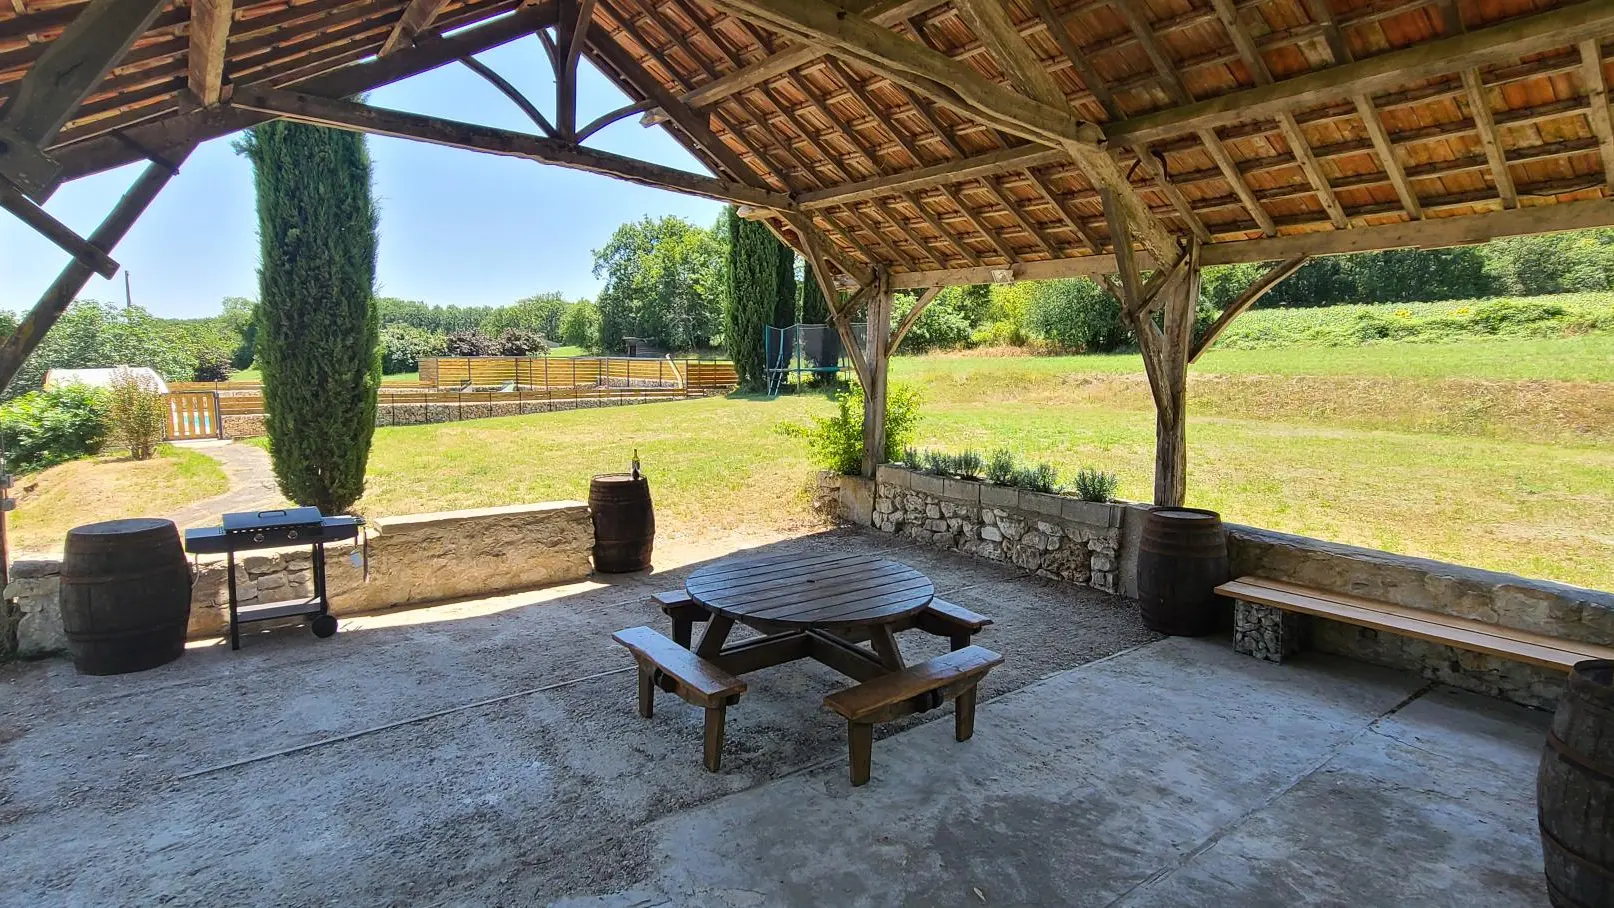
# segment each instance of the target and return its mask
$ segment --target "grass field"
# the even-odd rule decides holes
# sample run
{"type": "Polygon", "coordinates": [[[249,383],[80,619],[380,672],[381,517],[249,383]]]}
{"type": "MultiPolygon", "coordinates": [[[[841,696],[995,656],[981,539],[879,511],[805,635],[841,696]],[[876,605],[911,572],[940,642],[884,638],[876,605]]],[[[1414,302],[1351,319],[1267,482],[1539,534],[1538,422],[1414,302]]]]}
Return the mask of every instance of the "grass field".
{"type": "MultiPolygon", "coordinates": [[[[1596,516],[1614,510],[1610,346],[1601,338],[1470,343],[1449,347],[1387,344],[1314,359],[1285,350],[1209,354],[1196,369],[1191,392],[1189,500],[1238,522],[1599,588],[1614,589],[1614,528],[1596,516]]],[[[586,496],[588,475],[624,469],[636,448],[654,484],[661,533],[677,537],[755,527],[790,530],[814,522],[807,506],[811,471],[803,441],[780,432],[781,423],[802,424],[832,410],[828,398],[811,394],[771,400],[741,397],[377,430],[364,511],[375,515],[586,496]]],[[[894,377],[922,386],[927,398],[917,444],[947,450],[1009,448],[1027,459],[1051,461],[1067,476],[1082,465],[1118,472],[1123,499],[1146,500],[1152,484],[1153,415],[1136,356],[1059,358],[936,356],[895,360],[894,377]]]]}
{"type": "Polygon", "coordinates": [[[16,496],[19,507],[8,516],[9,543],[14,551],[60,551],[67,530],[89,522],[151,514],[154,501],[160,514],[227,491],[227,478],[217,461],[197,451],[162,445],[153,459],[138,462],[117,454],[64,463],[34,475],[20,478],[16,496]]]}

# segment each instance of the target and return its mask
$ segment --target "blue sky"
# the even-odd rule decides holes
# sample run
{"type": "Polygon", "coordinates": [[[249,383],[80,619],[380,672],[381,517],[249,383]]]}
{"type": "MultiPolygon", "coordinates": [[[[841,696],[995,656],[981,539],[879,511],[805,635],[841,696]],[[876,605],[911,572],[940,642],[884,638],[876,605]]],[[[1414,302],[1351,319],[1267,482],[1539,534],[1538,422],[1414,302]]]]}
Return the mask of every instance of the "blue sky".
{"type": "MultiPolygon", "coordinates": [[[[538,163],[371,136],[376,195],[382,212],[377,293],[436,304],[499,305],[548,289],[576,298],[597,293],[591,257],[620,223],[645,216],[678,215],[705,226],[715,222],[720,204],[538,163]]],[[[225,137],[200,147],[112,255],[131,272],[134,302],[163,317],[194,317],[216,313],[224,296],[256,296],[257,236],[250,168],[225,137]]],[[[508,99],[463,66],[456,64],[374,92],[371,104],[530,132],[538,130],[508,99]]],[[[5,212],[0,212],[0,308],[18,312],[30,308],[69,258],[5,212]]],[[[92,231],[138,172],[133,166],[66,184],[46,205],[48,211],[84,235],[92,231]]],[[[538,39],[530,37],[479,55],[552,117],[554,104],[553,77],[538,39]]],[[[699,173],[707,172],[660,128],[642,128],[634,115],[593,136],[588,145],[699,173]]],[[[579,125],[628,101],[584,60],[580,78],[579,125]]],[[[92,278],[81,297],[122,301],[122,273],[113,280],[92,278]]]]}

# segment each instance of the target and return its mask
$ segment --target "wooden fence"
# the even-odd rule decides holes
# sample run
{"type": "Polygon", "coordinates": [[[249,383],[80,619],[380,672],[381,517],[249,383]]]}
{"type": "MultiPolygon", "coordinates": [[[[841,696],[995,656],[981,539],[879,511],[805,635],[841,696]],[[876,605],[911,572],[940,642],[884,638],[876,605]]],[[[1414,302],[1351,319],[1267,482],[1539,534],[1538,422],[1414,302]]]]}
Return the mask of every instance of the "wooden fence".
{"type": "Polygon", "coordinates": [[[192,391],[188,392],[171,392],[166,397],[168,419],[165,428],[165,440],[182,440],[221,437],[222,427],[220,421],[219,395],[210,391],[192,391]]]}
{"type": "Polygon", "coordinates": [[[442,357],[421,359],[420,364],[421,385],[438,388],[497,387],[512,383],[525,388],[575,388],[644,382],[708,391],[735,387],[738,377],[731,362],[718,360],[628,358],[616,357],[442,357]]]}

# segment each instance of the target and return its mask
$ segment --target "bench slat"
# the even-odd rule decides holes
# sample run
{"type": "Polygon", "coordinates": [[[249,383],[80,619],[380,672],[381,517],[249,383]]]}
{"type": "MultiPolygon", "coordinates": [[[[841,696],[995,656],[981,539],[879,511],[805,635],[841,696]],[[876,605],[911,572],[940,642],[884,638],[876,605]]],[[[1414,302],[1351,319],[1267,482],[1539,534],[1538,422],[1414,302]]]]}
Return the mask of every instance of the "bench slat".
{"type": "Polygon", "coordinates": [[[946,622],[961,625],[973,632],[977,632],[993,623],[993,619],[976,613],[968,609],[938,598],[934,598],[925,610],[946,622]]]}
{"type": "Polygon", "coordinates": [[[723,704],[729,697],[745,692],[747,687],[744,681],[684,648],[671,639],[646,626],[640,626],[617,631],[612,638],[630,650],[637,658],[647,661],[682,684],[695,705],[713,706],[723,704]]]}
{"type": "Polygon", "coordinates": [[[1002,663],[1002,655],[980,646],[972,645],[837,692],[826,697],[824,705],[850,720],[857,722],[879,722],[912,711],[902,708],[912,699],[930,691],[965,688],[974,684],[992,668],[1002,663]]]}
{"type": "Polygon", "coordinates": [[[1217,593],[1245,601],[1385,631],[1567,672],[1579,660],[1614,658],[1614,649],[1559,639],[1464,618],[1420,610],[1356,596],[1335,593],[1250,575],[1218,586],[1217,593]]]}

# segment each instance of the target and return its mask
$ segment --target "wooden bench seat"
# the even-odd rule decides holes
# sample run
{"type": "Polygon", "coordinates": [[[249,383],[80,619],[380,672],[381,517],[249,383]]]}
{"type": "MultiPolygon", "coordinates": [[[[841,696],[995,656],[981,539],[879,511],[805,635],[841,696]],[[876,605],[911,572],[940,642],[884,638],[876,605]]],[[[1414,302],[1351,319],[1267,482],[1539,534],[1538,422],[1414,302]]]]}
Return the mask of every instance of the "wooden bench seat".
{"type": "Polygon", "coordinates": [[[684,700],[705,710],[704,766],[713,773],[719,770],[727,706],[735,703],[748,687],[744,681],[645,625],[621,630],[613,634],[613,639],[631,652],[638,664],[638,700],[640,716],[652,718],[655,687],[677,695],[684,700]]]}
{"type": "Polygon", "coordinates": [[[872,725],[938,707],[949,700],[955,700],[955,739],[963,742],[972,736],[978,682],[994,667],[1002,663],[1003,656],[979,646],[970,645],[892,673],[880,676],[827,696],[823,704],[848,720],[851,784],[857,786],[868,782],[872,760],[872,725]]]}
{"type": "MultiPolygon", "coordinates": [[[[1239,609],[1248,604],[1279,610],[1292,616],[1309,615],[1415,638],[1555,670],[1568,671],[1575,663],[1589,659],[1614,659],[1614,648],[1565,640],[1465,618],[1421,610],[1357,596],[1341,594],[1257,576],[1245,576],[1216,587],[1216,591],[1237,601],[1239,609]]],[[[1279,661],[1299,649],[1302,628],[1292,622],[1277,627],[1278,646],[1274,651],[1263,646],[1242,645],[1236,637],[1235,647],[1269,661],[1279,661]]],[[[1240,624],[1249,624],[1262,619],[1258,616],[1241,616],[1240,624]]]]}
{"type": "Polygon", "coordinates": [[[972,636],[994,623],[992,619],[939,598],[934,598],[916,620],[916,627],[932,634],[949,638],[952,650],[960,650],[971,645],[972,636]]]}
{"type": "Polygon", "coordinates": [[[651,598],[672,621],[673,629],[673,641],[686,649],[692,648],[692,632],[694,623],[706,622],[710,620],[710,613],[694,601],[692,597],[683,589],[654,593],[651,598]]]}

